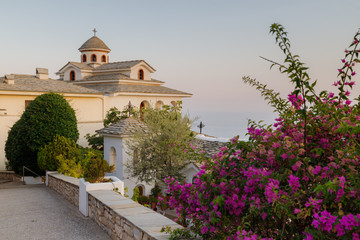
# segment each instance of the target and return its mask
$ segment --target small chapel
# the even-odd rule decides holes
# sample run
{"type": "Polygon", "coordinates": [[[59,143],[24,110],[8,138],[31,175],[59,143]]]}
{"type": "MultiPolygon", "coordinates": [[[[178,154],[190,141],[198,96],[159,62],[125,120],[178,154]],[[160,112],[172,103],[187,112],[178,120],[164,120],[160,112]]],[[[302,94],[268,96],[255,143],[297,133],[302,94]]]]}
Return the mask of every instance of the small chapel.
{"type": "Polygon", "coordinates": [[[5,155],[4,148],[8,133],[13,124],[18,120],[29,103],[38,96],[44,93],[53,92],[64,96],[76,112],[80,136],[78,144],[86,146],[87,142],[84,137],[87,133],[92,134],[103,127],[103,121],[108,110],[113,107],[123,110],[129,103],[139,109],[149,106],[159,108],[163,105],[173,105],[184,98],[191,97],[192,94],[163,86],[165,82],[154,79],[152,75],[156,70],[144,60],[116,61],[111,63],[109,55],[111,50],[97,35],[94,28],[94,35],[82,44],[79,49],[80,55],[80,61],[69,61],[55,73],[59,79],[50,79],[47,68],[35,68],[35,74],[19,74],[13,73],[0,77],[0,170],[5,170],[5,155]]]}

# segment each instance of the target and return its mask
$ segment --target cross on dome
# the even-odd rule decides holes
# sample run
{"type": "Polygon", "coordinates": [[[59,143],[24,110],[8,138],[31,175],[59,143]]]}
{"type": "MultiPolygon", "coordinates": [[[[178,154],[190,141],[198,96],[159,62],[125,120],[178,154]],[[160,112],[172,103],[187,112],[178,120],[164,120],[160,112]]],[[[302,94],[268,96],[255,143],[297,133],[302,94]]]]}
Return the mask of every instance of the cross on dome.
{"type": "Polygon", "coordinates": [[[96,36],[96,33],[97,31],[95,27],[92,31],[94,32],[94,36],[96,36]]]}

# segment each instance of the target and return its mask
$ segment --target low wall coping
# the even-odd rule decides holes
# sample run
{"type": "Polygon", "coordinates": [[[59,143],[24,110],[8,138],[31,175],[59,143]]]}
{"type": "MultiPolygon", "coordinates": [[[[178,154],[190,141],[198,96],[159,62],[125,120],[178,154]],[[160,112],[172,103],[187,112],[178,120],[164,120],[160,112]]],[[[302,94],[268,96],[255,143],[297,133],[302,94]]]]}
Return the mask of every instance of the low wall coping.
{"type": "Polygon", "coordinates": [[[0,173],[4,173],[15,174],[15,172],[10,170],[0,170],[0,173]]]}
{"type": "Polygon", "coordinates": [[[79,186],[79,179],[73,177],[67,176],[64,175],[57,172],[47,172],[47,175],[49,175],[53,177],[64,181],[74,185],[79,186]]]}
{"type": "Polygon", "coordinates": [[[124,218],[138,228],[150,236],[156,239],[169,239],[169,234],[160,232],[163,226],[170,226],[172,229],[177,228],[181,228],[181,226],[166,217],[127,198],[113,191],[105,190],[98,191],[88,191],[88,193],[96,199],[101,202],[105,205],[110,208],[121,217],[124,218]]]}

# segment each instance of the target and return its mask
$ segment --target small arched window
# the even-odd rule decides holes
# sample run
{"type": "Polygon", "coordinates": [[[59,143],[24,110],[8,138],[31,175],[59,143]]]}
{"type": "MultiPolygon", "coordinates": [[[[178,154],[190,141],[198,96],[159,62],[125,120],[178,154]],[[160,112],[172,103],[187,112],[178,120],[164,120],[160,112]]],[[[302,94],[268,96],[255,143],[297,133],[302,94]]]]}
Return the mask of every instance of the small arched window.
{"type": "Polygon", "coordinates": [[[75,73],[76,72],[72,71],[70,73],[70,81],[74,81],[75,79],[75,73]]]}
{"type": "Polygon", "coordinates": [[[106,56],[104,55],[102,55],[101,61],[104,62],[106,62],[106,56]]]}
{"type": "Polygon", "coordinates": [[[114,171],[116,171],[116,162],[117,158],[116,153],[116,149],[113,147],[111,147],[110,150],[110,158],[109,165],[113,165],[114,167],[114,171]]]}
{"type": "Polygon", "coordinates": [[[162,109],[162,106],[165,104],[161,101],[157,101],[155,107],[157,109],[162,109]]]}
{"type": "Polygon", "coordinates": [[[98,61],[97,60],[97,58],[95,54],[94,53],[91,57],[91,61],[94,62],[98,61]]]}
{"type": "Polygon", "coordinates": [[[82,58],[82,62],[86,62],[87,60],[87,56],[84,54],[82,58]]]}
{"type": "Polygon", "coordinates": [[[143,80],[144,78],[144,72],[141,68],[138,73],[138,79],[143,80]]]}

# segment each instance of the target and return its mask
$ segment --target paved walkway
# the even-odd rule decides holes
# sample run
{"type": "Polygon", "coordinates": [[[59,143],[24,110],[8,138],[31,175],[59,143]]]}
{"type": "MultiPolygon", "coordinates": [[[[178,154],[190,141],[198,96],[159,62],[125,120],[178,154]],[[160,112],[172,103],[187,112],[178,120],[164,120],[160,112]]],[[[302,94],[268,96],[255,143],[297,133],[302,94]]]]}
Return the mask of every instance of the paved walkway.
{"type": "Polygon", "coordinates": [[[73,240],[109,240],[110,238],[97,224],[90,219],[82,216],[77,207],[73,205],[56,192],[42,185],[22,185],[22,183],[0,181],[0,239],[5,240],[56,240],[60,239],[73,240]]]}

